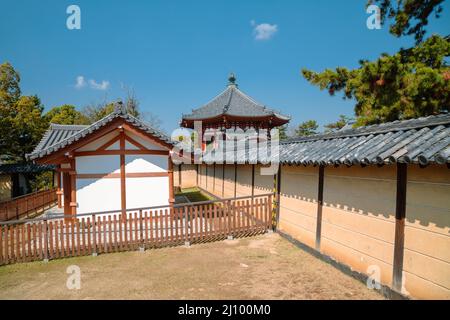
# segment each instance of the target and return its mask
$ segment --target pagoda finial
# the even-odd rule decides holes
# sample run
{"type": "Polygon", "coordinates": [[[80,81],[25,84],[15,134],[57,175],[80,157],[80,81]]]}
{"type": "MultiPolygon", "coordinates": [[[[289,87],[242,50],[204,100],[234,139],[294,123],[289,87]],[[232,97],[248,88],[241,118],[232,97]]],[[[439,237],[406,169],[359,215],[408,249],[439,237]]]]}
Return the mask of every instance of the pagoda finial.
{"type": "Polygon", "coordinates": [[[229,75],[228,80],[229,81],[228,86],[237,86],[236,82],[236,78],[234,73],[232,71],[229,75]]]}

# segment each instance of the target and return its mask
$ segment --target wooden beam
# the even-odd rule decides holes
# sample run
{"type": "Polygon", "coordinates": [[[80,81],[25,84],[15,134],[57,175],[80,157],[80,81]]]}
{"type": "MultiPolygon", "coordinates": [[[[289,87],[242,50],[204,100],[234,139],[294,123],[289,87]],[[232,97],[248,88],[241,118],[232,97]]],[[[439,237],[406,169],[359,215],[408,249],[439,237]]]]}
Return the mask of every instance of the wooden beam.
{"type": "Polygon", "coordinates": [[[181,189],[182,185],[182,164],[179,164],[178,169],[178,180],[180,181],[178,181],[180,189],[181,189]]]}
{"type": "Polygon", "coordinates": [[[205,189],[208,190],[208,164],[205,164],[206,178],[205,189]]]}
{"type": "Polygon", "coordinates": [[[147,148],[137,141],[129,136],[125,134],[125,139],[132,144],[137,147],[141,150],[146,150],[149,148],[147,148]]]}
{"type": "MultiPolygon", "coordinates": [[[[76,175],[77,179],[90,179],[111,178],[120,178],[122,177],[121,173],[95,173],[93,174],[78,174],[76,175]]],[[[136,173],[125,172],[125,177],[128,178],[132,178],[153,177],[167,177],[169,176],[168,172],[134,172],[136,173]]]]}
{"type": "MultiPolygon", "coordinates": [[[[77,209],[76,190],[76,175],[72,174],[70,174],[71,188],[71,202],[70,200],[71,213],[72,215],[76,215],[77,209]]],[[[75,163],[75,159],[74,157],[71,161],[71,166],[72,168],[76,168],[75,163]]]]}
{"type": "Polygon", "coordinates": [[[123,149],[125,150],[107,150],[83,151],[79,151],[74,153],[75,157],[87,156],[91,156],[112,155],[140,155],[144,154],[149,155],[158,155],[167,156],[169,155],[169,151],[165,150],[127,150],[123,149]]]}
{"type": "Polygon", "coordinates": [[[103,151],[105,150],[116,142],[120,140],[120,134],[116,136],[109,141],[104,144],[95,150],[98,151],[103,151]]]}
{"type": "Polygon", "coordinates": [[[145,139],[149,140],[158,145],[166,149],[170,150],[174,147],[171,144],[155,138],[156,137],[153,137],[148,133],[142,130],[136,128],[126,123],[123,123],[123,128],[145,139]]]}
{"type": "Polygon", "coordinates": [[[322,164],[320,167],[319,165],[318,184],[317,209],[316,226],[316,237],[315,244],[316,250],[320,251],[321,240],[322,218],[323,201],[324,179],[324,170],[325,168],[322,164]]]}
{"type": "MultiPolygon", "coordinates": [[[[125,219],[126,217],[126,182],[125,161],[125,154],[121,152],[120,157],[120,175],[121,197],[121,206],[122,218],[125,219]]],[[[125,150],[125,136],[123,132],[121,132],[120,135],[120,150],[123,151],[125,150]]]]}
{"type": "Polygon", "coordinates": [[[406,206],[407,184],[407,164],[401,163],[397,163],[397,179],[396,202],[395,225],[395,235],[394,248],[393,267],[392,288],[396,291],[400,293],[402,292],[402,282],[404,249],[404,232],[405,228],[406,206]]]}

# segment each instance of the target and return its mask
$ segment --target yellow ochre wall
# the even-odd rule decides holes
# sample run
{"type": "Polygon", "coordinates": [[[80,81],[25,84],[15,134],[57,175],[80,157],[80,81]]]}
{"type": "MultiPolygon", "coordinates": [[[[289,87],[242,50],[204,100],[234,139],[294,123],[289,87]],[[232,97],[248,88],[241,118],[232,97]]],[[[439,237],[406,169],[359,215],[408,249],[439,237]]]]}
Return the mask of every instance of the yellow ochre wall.
{"type": "Polygon", "coordinates": [[[196,165],[192,164],[182,164],[181,167],[181,186],[180,183],[180,166],[176,165],[174,167],[174,187],[189,188],[196,187],[197,185],[197,172],[196,165]]]}
{"type": "Polygon", "coordinates": [[[11,176],[9,175],[0,175],[0,202],[2,201],[6,201],[11,199],[11,193],[12,185],[11,176]]]}
{"type": "MultiPolygon", "coordinates": [[[[379,166],[325,167],[322,215],[322,226],[319,251],[363,274],[379,273],[381,283],[391,287],[392,281],[395,228],[396,193],[396,165],[379,166]]],[[[403,270],[403,293],[414,298],[425,299],[450,299],[450,170],[444,165],[431,165],[424,168],[414,165],[408,165],[407,174],[407,197],[405,231],[403,270]]],[[[278,229],[310,247],[315,248],[317,221],[319,167],[289,166],[283,165],[281,174],[280,212],[278,229]]],[[[222,165],[216,165],[215,187],[213,192],[212,164],[208,166],[208,189],[205,183],[205,165],[201,165],[199,172],[199,186],[220,197],[234,197],[234,165],[225,165],[224,195],[222,195],[222,165]]],[[[249,196],[252,192],[251,183],[252,165],[237,165],[236,196],[249,196]]],[[[260,165],[256,165],[254,194],[273,192],[274,176],[261,176],[260,165]]]]}
{"type": "Polygon", "coordinates": [[[423,169],[416,166],[408,166],[407,202],[406,211],[403,274],[405,291],[418,298],[429,298],[450,299],[450,170],[443,166],[431,165],[423,169]]]}

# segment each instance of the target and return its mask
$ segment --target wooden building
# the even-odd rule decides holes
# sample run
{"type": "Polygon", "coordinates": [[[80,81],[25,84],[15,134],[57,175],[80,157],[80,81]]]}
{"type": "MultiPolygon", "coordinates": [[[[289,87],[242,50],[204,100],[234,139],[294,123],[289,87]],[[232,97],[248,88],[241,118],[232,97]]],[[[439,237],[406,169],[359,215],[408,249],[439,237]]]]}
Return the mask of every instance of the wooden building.
{"type": "Polygon", "coordinates": [[[124,213],[129,209],[172,204],[174,202],[172,164],[170,158],[171,142],[167,136],[138,119],[128,114],[122,104],[118,103],[114,112],[89,126],[51,125],[39,144],[29,158],[40,164],[52,164],[58,167],[57,183],[59,199],[58,206],[64,206],[64,214],[90,213],[109,211],[118,211],[124,213]]]}

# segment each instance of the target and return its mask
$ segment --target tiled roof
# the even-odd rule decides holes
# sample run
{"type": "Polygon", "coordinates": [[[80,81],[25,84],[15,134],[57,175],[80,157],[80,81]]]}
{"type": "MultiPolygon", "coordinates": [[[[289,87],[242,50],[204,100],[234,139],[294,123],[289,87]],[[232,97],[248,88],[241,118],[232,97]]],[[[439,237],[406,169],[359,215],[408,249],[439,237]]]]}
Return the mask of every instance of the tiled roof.
{"type": "Polygon", "coordinates": [[[34,173],[46,171],[51,171],[57,168],[53,165],[42,165],[30,163],[17,163],[15,164],[4,164],[0,165],[0,174],[22,173],[34,173]]]}
{"type": "Polygon", "coordinates": [[[432,116],[402,121],[397,121],[345,130],[341,130],[333,133],[317,135],[284,141],[280,150],[280,158],[283,163],[294,164],[314,165],[365,164],[414,163],[425,165],[432,163],[438,163],[442,164],[450,162],[450,114],[432,116]]]}
{"type": "Polygon", "coordinates": [[[234,82],[229,84],[225,90],[205,105],[197,109],[194,109],[191,114],[182,114],[182,120],[194,120],[214,118],[223,115],[243,117],[262,117],[273,116],[286,121],[290,120],[290,117],[284,115],[257,102],[238,89],[237,85],[234,82]]]}
{"type": "MultiPolygon", "coordinates": [[[[450,114],[438,115],[402,121],[397,121],[381,124],[349,129],[325,134],[321,134],[282,141],[279,150],[279,158],[281,163],[286,164],[318,165],[352,165],[359,164],[366,165],[373,164],[410,163],[426,165],[433,163],[443,164],[450,163],[450,114]]],[[[240,150],[242,156],[238,156],[238,162],[256,163],[258,149],[250,149],[246,143],[245,150],[240,150]]],[[[204,161],[209,163],[221,161],[215,153],[211,152],[204,157],[204,161]]],[[[227,158],[232,159],[229,153],[227,158]]]]}
{"type": "Polygon", "coordinates": [[[50,154],[73,143],[86,136],[103,127],[115,119],[120,118],[124,119],[125,121],[142,130],[167,143],[173,144],[167,135],[160,131],[151,127],[150,125],[130,115],[122,107],[116,107],[115,111],[96,122],[87,126],[61,125],[51,124],[50,127],[44,135],[40,142],[32,153],[27,155],[30,160],[34,160],[50,154]]]}

